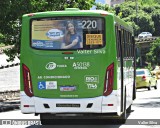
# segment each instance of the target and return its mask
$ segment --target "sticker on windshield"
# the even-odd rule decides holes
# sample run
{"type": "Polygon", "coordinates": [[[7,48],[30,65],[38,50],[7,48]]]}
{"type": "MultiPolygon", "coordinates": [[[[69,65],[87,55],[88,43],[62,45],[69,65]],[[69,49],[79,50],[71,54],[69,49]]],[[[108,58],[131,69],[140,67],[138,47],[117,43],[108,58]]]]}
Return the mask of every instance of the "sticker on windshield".
{"type": "Polygon", "coordinates": [[[103,37],[102,39],[102,34],[86,34],[86,45],[103,45],[103,40],[102,42],[103,37]]]}
{"type": "Polygon", "coordinates": [[[46,34],[46,36],[53,40],[61,40],[59,39],[63,38],[64,35],[62,31],[58,29],[50,29],[46,34]]]}
{"type": "Polygon", "coordinates": [[[61,47],[61,43],[63,42],[64,38],[65,27],[63,22],[65,22],[61,20],[53,21],[54,20],[41,21],[33,20],[32,23],[32,47],[36,48],[45,49],[56,49],[61,47]]]}
{"type": "Polygon", "coordinates": [[[75,19],[74,21],[73,18],[70,22],[70,20],[53,20],[46,19],[48,20],[33,20],[32,23],[32,31],[31,35],[32,39],[31,45],[32,43],[32,47],[40,49],[73,49],[82,48],[83,46],[83,37],[82,21],[80,20],[75,19]],[[73,44],[71,48],[70,44],[73,44]],[[70,34],[73,33],[75,34],[70,34]]]}

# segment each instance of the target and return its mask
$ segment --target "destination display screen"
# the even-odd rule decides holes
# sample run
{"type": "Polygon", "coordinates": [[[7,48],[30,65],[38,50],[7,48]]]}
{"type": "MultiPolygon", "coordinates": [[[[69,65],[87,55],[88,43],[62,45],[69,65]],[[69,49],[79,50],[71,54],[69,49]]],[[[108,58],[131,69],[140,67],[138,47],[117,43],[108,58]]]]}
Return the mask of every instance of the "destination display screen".
{"type": "Polygon", "coordinates": [[[103,18],[89,17],[61,17],[59,18],[51,18],[39,19],[35,19],[31,21],[31,47],[38,49],[51,49],[55,50],[64,49],[85,49],[100,48],[104,46],[104,34],[104,20],[103,18]]]}

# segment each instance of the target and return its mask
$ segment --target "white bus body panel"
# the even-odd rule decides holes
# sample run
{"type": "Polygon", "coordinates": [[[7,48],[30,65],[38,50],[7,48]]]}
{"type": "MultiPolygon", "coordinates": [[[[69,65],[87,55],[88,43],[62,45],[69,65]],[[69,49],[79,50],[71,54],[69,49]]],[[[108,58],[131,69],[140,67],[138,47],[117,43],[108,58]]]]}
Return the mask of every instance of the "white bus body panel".
{"type": "Polygon", "coordinates": [[[23,92],[25,91],[21,91],[21,109],[22,113],[111,113],[115,112],[117,113],[118,104],[116,96],[117,96],[117,91],[113,91],[110,95],[105,97],[103,96],[101,96],[93,98],[88,98],[70,99],[53,99],[49,98],[29,97],[23,92]],[[56,104],[80,104],[80,107],[56,107],[56,104]],[[91,108],[87,108],[87,106],[89,103],[93,103],[93,104],[91,108]],[[45,109],[44,104],[48,104],[50,108],[46,108],[45,109]],[[28,105],[32,107],[24,107],[24,105],[28,105]],[[113,104],[113,106],[108,106],[108,104],[113,104]]]}

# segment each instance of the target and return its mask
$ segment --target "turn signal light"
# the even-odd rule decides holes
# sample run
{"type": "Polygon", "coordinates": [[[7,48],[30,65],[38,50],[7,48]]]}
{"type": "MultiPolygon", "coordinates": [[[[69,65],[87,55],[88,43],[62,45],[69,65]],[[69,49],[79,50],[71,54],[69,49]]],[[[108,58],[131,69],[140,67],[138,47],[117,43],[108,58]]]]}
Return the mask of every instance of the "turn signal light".
{"type": "Polygon", "coordinates": [[[29,68],[24,64],[22,64],[23,72],[23,77],[24,87],[24,91],[26,94],[27,95],[30,97],[34,96],[33,95],[33,91],[31,77],[29,68]]]}
{"type": "Polygon", "coordinates": [[[106,96],[107,96],[112,93],[113,89],[113,85],[114,75],[114,63],[111,64],[107,67],[105,79],[104,84],[104,90],[103,95],[106,96]]]}

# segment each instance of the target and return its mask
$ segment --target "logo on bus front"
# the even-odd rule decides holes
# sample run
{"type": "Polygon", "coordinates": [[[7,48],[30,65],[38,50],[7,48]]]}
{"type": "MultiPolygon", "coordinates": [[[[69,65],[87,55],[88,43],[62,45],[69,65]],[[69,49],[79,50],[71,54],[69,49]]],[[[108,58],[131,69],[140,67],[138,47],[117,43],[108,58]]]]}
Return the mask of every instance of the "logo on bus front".
{"type": "Polygon", "coordinates": [[[52,62],[49,62],[46,66],[45,68],[48,70],[52,70],[56,68],[56,63],[52,62]]]}

